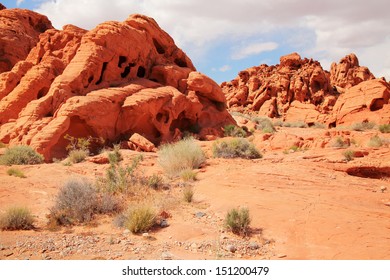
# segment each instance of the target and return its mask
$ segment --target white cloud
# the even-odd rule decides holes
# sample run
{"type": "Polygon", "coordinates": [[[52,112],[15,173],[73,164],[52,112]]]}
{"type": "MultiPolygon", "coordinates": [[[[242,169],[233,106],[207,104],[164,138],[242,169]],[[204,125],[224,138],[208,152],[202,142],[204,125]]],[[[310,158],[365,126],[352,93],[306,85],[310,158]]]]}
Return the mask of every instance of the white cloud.
{"type": "Polygon", "coordinates": [[[274,50],[278,48],[278,44],[275,42],[263,42],[259,43],[252,43],[243,47],[237,51],[234,52],[231,57],[232,59],[237,60],[243,59],[253,55],[257,55],[264,52],[274,50]]]}
{"type": "Polygon", "coordinates": [[[16,4],[18,7],[25,1],[23,0],[17,0],[16,3],[16,4]]]}
{"type": "Polygon", "coordinates": [[[380,60],[379,57],[389,57],[390,43],[390,18],[388,14],[388,0],[371,0],[368,4],[367,0],[329,0],[325,1],[299,0],[266,0],[262,1],[254,0],[185,0],[141,0],[137,1],[117,0],[44,0],[38,11],[48,16],[56,27],[60,28],[64,25],[70,23],[89,29],[106,20],[123,20],[131,13],[142,13],[152,17],[173,37],[177,44],[193,57],[208,56],[208,51],[214,47],[223,45],[227,49],[239,50],[233,57],[237,59],[277,47],[273,45],[261,45],[261,44],[242,46],[241,42],[271,42],[278,45],[280,51],[288,47],[293,48],[303,56],[312,57],[321,61],[337,61],[346,54],[353,52],[363,56],[360,62],[366,61],[369,68],[378,68],[377,72],[383,72],[390,67],[380,60]]]}
{"type": "Polygon", "coordinates": [[[229,65],[224,65],[218,69],[220,72],[226,72],[232,69],[233,68],[229,65]]]}

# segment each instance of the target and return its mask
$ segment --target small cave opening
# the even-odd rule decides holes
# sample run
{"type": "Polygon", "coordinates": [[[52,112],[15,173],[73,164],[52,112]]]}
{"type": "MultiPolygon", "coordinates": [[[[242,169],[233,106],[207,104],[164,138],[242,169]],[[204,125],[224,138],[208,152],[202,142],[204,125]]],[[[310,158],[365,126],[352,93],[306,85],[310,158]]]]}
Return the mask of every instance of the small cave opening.
{"type": "Polygon", "coordinates": [[[103,62],[102,68],[99,80],[95,83],[95,85],[99,85],[103,80],[103,76],[106,70],[108,63],[109,62],[103,62]]]}
{"type": "Polygon", "coordinates": [[[118,66],[120,69],[125,62],[126,64],[127,58],[128,57],[123,56],[119,56],[118,66]]]}
{"type": "Polygon", "coordinates": [[[130,74],[131,70],[131,68],[135,66],[137,64],[133,63],[129,63],[125,68],[123,72],[121,74],[121,78],[125,78],[130,74]]]}
{"type": "Polygon", "coordinates": [[[165,52],[165,50],[158,41],[154,38],[153,39],[153,43],[155,47],[157,52],[160,54],[164,54],[165,52]]]}
{"type": "Polygon", "coordinates": [[[156,119],[157,121],[161,123],[162,122],[166,124],[167,122],[168,124],[169,118],[169,113],[167,112],[159,112],[158,114],[157,112],[156,119]]]}
{"type": "Polygon", "coordinates": [[[146,73],[146,69],[142,66],[139,66],[137,72],[137,77],[142,78],[144,78],[146,73]]]}
{"type": "Polygon", "coordinates": [[[366,166],[362,166],[360,167],[352,167],[346,170],[347,174],[352,176],[364,178],[379,179],[390,178],[390,167],[382,167],[366,166]]]}
{"type": "Polygon", "coordinates": [[[187,67],[187,65],[186,61],[182,60],[183,59],[176,58],[174,61],[174,63],[180,67],[187,67]]]}
{"type": "Polygon", "coordinates": [[[91,83],[93,81],[94,77],[92,74],[88,79],[88,83],[91,83]]]}
{"type": "Polygon", "coordinates": [[[320,82],[316,81],[315,80],[312,84],[312,89],[314,94],[315,93],[322,89],[320,82]]]}
{"type": "Polygon", "coordinates": [[[44,87],[40,90],[39,91],[37,95],[37,99],[39,99],[43,97],[48,93],[49,89],[48,87],[44,87]]]}
{"type": "Polygon", "coordinates": [[[383,107],[385,103],[383,98],[380,98],[373,100],[372,104],[371,104],[369,109],[371,110],[369,111],[377,111],[383,108],[383,107]]]}

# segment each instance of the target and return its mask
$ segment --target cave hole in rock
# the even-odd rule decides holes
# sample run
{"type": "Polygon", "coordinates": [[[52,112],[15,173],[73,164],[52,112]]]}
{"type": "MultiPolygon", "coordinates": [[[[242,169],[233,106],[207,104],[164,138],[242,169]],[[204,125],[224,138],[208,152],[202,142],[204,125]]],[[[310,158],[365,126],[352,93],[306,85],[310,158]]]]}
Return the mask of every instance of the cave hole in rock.
{"type": "Polygon", "coordinates": [[[170,127],[170,131],[175,131],[175,129],[178,129],[183,132],[188,132],[198,134],[200,131],[200,127],[196,120],[192,120],[188,118],[185,116],[185,112],[181,112],[177,118],[178,119],[173,120],[170,127]]]}
{"type": "Polygon", "coordinates": [[[99,85],[102,81],[103,80],[103,76],[107,67],[108,63],[109,62],[103,62],[102,68],[99,80],[95,83],[95,85],[99,85]]]}
{"type": "Polygon", "coordinates": [[[315,93],[322,89],[320,82],[316,81],[314,81],[312,85],[312,87],[313,93],[315,93]]]}
{"type": "Polygon", "coordinates": [[[372,104],[371,104],[369,109],[371,110],[369,111],[376,111],[382,109],[385,103],[383,98],[379,98],[374,100],[373,100],[372,104]]]}
{"type": "Polygon", "coordinates": [[[176,58],[174,61],[174,63],[180,67],[187,67],[187,65],[186,61],[182,60],[183,59],[176,58]]]}
{"type": "Polygon", "coordinates": [[[155,47],[157,52],[160,54],[164,54],[165,52],[165,50],[158,41],[154,38],[153,39],[153,43],[155,47]]]}
{"type": "Polygon", "coordinates": [[[169,118],[169,113],[165,111],[157,113],[156,118],[157,121],[161,123],[162,122],[166,124],[167,122],[168,124],[169,118]]]}
{"type": "Polygon", "coordinates": [[[127,58],[124,56],[119,56],[118,67],[121,68],[123,64],[127,61],[127,58]]]}
{"type": "Polygon", "coordinates": [[[131,68],[135,66],[137,64],[133,63],[129,63],[125,68],[123,72],[121,74],[121,78],[125,78],[130,74],[131,70],[131,68]]]}
{"type": "Polygon", "coordinates": [[[146,73],[146,69],[142,66],[139,66],[137,72],[137,77],[142,78],[144,78],[146,73]]]}
{"type": "Polygon", "coordinates": [[[40,90],[39,91],[37,95],[37,99],[39,99],[43,97],[48,93],[49,89],[48,87],[45,87],[40,90]]]}
{"type": "Polygon", "coordinates": [[[91,83],[93,81],[94,77],[92,74],[88,79],[88,83],[91,83]]]}
{"type": "Polygon", "coordinates": [[[390,167],[381,167],[367,166],[363,166],[361,167],[352,167],[346,170],[347,174],[352,176],[364,178],[379,179],[390,178],[390,167]]]}

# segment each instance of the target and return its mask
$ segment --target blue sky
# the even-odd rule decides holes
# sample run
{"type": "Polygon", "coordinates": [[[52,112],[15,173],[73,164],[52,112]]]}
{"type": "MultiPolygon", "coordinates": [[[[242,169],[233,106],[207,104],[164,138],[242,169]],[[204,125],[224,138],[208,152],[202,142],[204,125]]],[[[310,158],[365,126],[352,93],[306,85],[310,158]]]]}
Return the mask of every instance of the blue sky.
{"type": "Polygon", "coordinates": [[[368,66],[377,77],[384,76],[388,81],[390,77],[390,20],[387,0],[329,0],[325,1],[309,0],[179,0],[140,0],[136,1],[122,0],[31,0],[9,1],[1,1],[8,8],[17,7],[31,9],[47,15],[57,29],[69,23],[89,29],[106,20],[123,20],[132,13],[141,13],[153,17],[159,24],[191,58],[198,70],[213,78],[219,83],[233,79],[240,70],[264,63],[271,65],[278,63],[280,56],[296,51],[303,57],[313,58],[320,61],[325,69],[329,70],[331,62],[337,62],[345,55],[353,52],[358,56],[361,65],[368,66]]]}

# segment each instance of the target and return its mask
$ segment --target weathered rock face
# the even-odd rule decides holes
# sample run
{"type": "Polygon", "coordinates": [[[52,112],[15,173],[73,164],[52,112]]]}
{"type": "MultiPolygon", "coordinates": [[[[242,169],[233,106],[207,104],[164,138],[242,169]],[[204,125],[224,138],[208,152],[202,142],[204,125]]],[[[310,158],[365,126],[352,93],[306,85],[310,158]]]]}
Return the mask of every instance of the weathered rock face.
{"type": "Polygon", "coordinates": [[[315,106],[317,110],[327,112],[335,100],[333,91],[329,81],[329,74],[323,70],[319,62],[307,59],[303,59],[296,53],[281,57],[280,65],[272,66],[262,65],[258,67],[253,67],[240,72],[238,77],[233,81],[220,85],[227,97],[229,107],[245,106],[250,110],[257,111],[261,114],[271,117],[280,117],[285,116],[290,107],[290,104],[294,101],[311,104],[315,106]]]}
{"type": "MultiPolygon", "coordinates": [[[[227,98],[227,104],[231,109],[256,111],[260,115],[265,115],[269,117],[280,117],[287,121],[303,121],[309,124],[320,122],[332,125],[363,121],[367,118],[363,116],[368,112],[376,112],[369,114],[370,118],[378,119],[379,115],[377,111],[387,108],[388,100],[385,88],[390,86],[384,81],[375,79],[372,73],[365,67],[360,67],[356,55],[350,54],[340,60],[339,64],[333,63],[330,72],[324,71],[319,62],[307,59],[303,59],[296,53],[280,57],[280,64],[275,66],[262,65],[258,67],[253,67],[240,72],[237,78],[229,82],[222,83],[221,87],[227,98]]],[[[387,117],[380,117],[381,122],[386,122],[387,117]]]]}
{"type": "Polygon", "coordinates": [[[59,158],[64,156],[67,142],[63,137],[68,134],[74,137],[102,137],[106,144],[128,140],[131,135],[138,133],[153,143],[157,144],[179,138],[184,131],[193,132],[205,137],[210,134],[222,134],[221,127],[235,122],[225,108],[225,97],[218,85],[210,79],[196,71],[190,59],[174,43],[173,39],[161,29],[153,19],[140,15],[133,15],[123,22],[105,22],[89,32],[73,26],[67,26],[61,31],[52,29],[40,36],[40,41],[30,53],[26,60],[18,63],[11,72],[3,73],[0,78],[0,141],[16,144],[27,144],[33,146],[48,159],[55,157],[59,158]]]}
{"type": "Polygon", "coordinates": [[[332,63],[330,73],[331,84],[336,87],[346,89],[359,84],[359,83],[376,78],[374,76],[367,67],[359,66],[359,61],[355,54],[351,54],[346,56],[340,60],[339,64],[332,63]]]}
{"type": "Polygon", "coordinates": [[[39,35],[49,29],[53,28],[51,22],[44,16],[29,10],[13,9],[7,9],[1,4],[0,11],[0,73],[1,73],[11,70],[12,68],[17,62],[26,58],[32,48],[36,45],[39,40],[39,35]]]}

